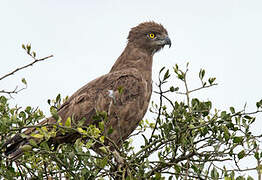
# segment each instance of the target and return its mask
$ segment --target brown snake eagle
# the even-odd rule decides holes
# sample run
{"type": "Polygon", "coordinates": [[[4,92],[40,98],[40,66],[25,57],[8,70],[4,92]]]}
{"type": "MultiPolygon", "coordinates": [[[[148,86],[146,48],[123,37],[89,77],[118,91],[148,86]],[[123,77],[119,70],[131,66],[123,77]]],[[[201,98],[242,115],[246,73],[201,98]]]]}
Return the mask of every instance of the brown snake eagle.
{"type": "MultiPolygon", "coordinates": [[[[166,45],[171,46],[171,41],[165,28],[160,24],[153,22],[144,22],[131,29],[128,36],[128,42],[126,47],[111,69],[109,73],[99,77],[88,83],[73,94],[58,110],[58,114],[61,118],[64,124],[68,117],[73,117],[75,122],[85,119],[84,125],[87,126],[93,124],[98,125],[94,121],[93,116],[99,111],[103,111],[107,113],[108,119],[105,124],[104,131],[104,135],[111,127],[113,130],[107,137],[118,146],[134,131],[146,113],[149,103],[152,91],[152,67],[153,55],[166,45]],[[123,88],[120,94],[119,88],[123,88]]],[[[15,160],[23,154],[23,150],[22,146],[29,144],[29,139],[35,138],[29,135],[38,130],[31,128],[24,132],[27,137],[17,134],[4,143],[5,153],[11,160],[15,160]]],[[[72,143],[81,136],[75,132],[75,133],[58,134],[49,140],[49,143],[57,145],[63,143],[72,143]]],[[[58,121],[54,117],[50,117],[41,122],[39,125],[54,124],[58,121]]],[[[108,141],[106,145],[113,146],[108,141]]]]}

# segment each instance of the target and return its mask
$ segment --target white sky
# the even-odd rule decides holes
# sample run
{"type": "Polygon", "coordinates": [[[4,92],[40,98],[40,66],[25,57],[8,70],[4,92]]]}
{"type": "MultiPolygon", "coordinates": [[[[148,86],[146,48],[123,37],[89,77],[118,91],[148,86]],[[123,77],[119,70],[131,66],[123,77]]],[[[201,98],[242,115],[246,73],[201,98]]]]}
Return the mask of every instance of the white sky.
{"type": "MultiPolygon", "coordinates": [[[[197,77],[200,68],[205,68],[208,76],[216,76],[219,86],[194,95],[206,99],[212,100],[215,107],[222,109],[234,106],[240,109],[247,103],[248,109],[255,110],[255,102],[262,98],[262,85],[261,81],[262,73],[262,53],[261,49],[262,43],[262,1],[256,0],[249,1],[243,0],[197,0],[143,1],[137,0],[127,1],[77,0],[73,1],[65,0],[47,0],[43,1],[37,0],[12,0],[0,0],[0,76],[4,75],[17,67],[28,64],[31,60],[20,47],[22,43],[31,43],[33,48],[41,58],[53,54],[54,58],[48,60],[8,78],[0,83],[0,89],[12,90],[16,85],[22,85],[20,82],[22,77],[26,78],[29,87],[14,98],[13,102],[23,106],[30,105],[34,107],[38,107],[48,113],[47,99],[55,97],[59,92],[63,96],[70,95],[86,83],[95,78],[108,72],[116,59],[120,55],[126,44],[126,38],[130,28],[144,21],[153,20],[164,25],[168,31],[173,44],[171,48],[167,48],[155,55],[153,68],[154,72],[153,80],[157,79],[157,73],[162,66],[171,66],[177,63],[183,66],[190,61],[190,76],[197,77]]],[[[255,132],[261,133],[262,116],[256,122],[255,132]]],[[[191,87],[196,87],[195,77],[190,80],[191,87]]]]}

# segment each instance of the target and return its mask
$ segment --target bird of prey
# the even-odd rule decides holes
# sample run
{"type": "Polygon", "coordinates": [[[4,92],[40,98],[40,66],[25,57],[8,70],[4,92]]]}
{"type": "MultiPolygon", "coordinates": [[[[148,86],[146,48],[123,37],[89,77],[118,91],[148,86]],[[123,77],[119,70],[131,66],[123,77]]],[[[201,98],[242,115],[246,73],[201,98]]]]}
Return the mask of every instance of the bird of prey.
{"type": "MultiPolygon", "coordinates": [[[[171,41],[165,28],[160,24],[151,21],[149,22],[144,22],[131,29],[128,36],[128,41],[124,50],[112,67],[109,73],[99,77],[88,83],[73,94],[58,110],[58,114],[62,120],[64,125],[68,117],[73,117],[75,122],[85,119],[84,126],[95,125],[99,125],[93,118],[97,112],[106,112],[108,117],[104,127],[104,134],[108,133],[109,129],[114,129],[111,133],[107,135],[111,142],[120,147],[122,142],[134,131],[146,113],[149,103],[152,91],[152,67],[153,55],[166,45],[171,46],[171,41]]],[[[8,140],[3,146],[6,150],[5,153],[12,161],[21,156],[24,152],[23,146],[29,144],[29,139],[35,138],[29,135],[37,130],[31,128],[24,132],[27,137],[17,134],[8,140]]],[[[63,134],[59,133],[54,137],[49,140],[52,144],[73,143],[80,135],[76,133],[69,133],[63,134]]],[[[45,125],[58,123],[55,117],[50,117],[41,122],[39,125],[45,125]]],[[[108,146],[113,146],[108,141],[108,146]]]]}

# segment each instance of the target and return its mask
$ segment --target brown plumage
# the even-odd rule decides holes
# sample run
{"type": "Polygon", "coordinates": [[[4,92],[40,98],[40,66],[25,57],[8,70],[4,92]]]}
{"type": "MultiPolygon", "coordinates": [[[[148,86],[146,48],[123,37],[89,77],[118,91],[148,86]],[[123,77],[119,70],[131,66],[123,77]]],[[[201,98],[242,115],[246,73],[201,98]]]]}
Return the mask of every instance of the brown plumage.
{"type": "MultiPolygon", "coordinates": [[[[166,45],[171,46],[171,42],[168,36],[166,29],[161,25],[154,22],[144,22],[131,29],[128,36],[128,42],[126,47],[111,69],[109,73],[98,78],[90,82],[77,91],[62,105],[58,111],[58,115],[62,118],[62,123],[65,123],[66,119],[73,116],[76,122],[84,118],[86,118],[85,125],[95,124],[93,117],[97,111],[105,111],[108,115],[108,120],[105,125],[105,132],[107,132],[110,127],[114,131],[108,136],[116,145],[120,146],[123,141],[134,131],[145,114],[149,103],[152,91],[151,77],[152,71],[152,62],[154,53],[158,51],[166,45]],[[119,93],[119,88],[123,90],[119,93]]],[[[3,147],[6,148],[5,154],[12,160],[16,159],[23,154],[22,146],[29,143],[28,138],[23,138],[18,134],[6,142],[3,147]]],[[[56,144],[65,143],[73,143],[79,136],[79,134],[74,133],[64,135],[60,134],[50,140],[50,143],[56,144]]],[[[57,122],[52,116],[40,123],[41,125],[46,124],[52,124],[57,122]]],[[[29,129],[23,133],[30,135],[36,129],[29,129]]]]}

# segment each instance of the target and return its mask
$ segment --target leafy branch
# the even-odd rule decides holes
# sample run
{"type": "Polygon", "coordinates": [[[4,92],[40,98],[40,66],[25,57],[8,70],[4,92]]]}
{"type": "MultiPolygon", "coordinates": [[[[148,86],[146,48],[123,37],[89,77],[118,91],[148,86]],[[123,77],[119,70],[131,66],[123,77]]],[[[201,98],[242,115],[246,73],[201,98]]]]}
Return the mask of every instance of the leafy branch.
{"type": "MultiPolygon", "coordinates": [[[[36,53],[33,51],[31,51],[31,46],[32,45],[28,44],[25,46],[23,43],[22,47],[26,52],[33,60],[34,61],[30,63],[21,67],[19,67],[12,71],[6,74],[1,77],[0,76],[0,81],[10,76],[15,74],[17,72],[27,68],[34,65],[35,64],[39,62],[44,61],[52,57],[53,57],[53,55],[47,56],[43,58],[36,58],[36,53]]],[[[9,91],[7,90],[0,90],[0,93],[4,94],[8,94],[11,97],[12,94],[17,94],[23,90],[27,88],[27,83],[25,79],[23,77],[22,82],[24,85],[25,83],[25,87],[18,89],[18,85],[14,90],[9,91]]]]}

